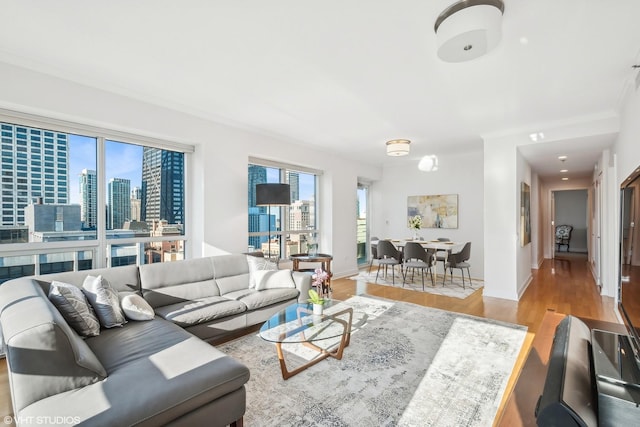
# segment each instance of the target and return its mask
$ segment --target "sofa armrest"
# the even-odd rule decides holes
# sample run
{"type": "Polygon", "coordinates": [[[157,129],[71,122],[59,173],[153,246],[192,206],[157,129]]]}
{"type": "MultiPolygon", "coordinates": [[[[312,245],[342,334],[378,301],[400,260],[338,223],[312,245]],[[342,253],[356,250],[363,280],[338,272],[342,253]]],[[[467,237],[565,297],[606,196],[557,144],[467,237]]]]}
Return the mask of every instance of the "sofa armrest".
{"type": "Polygon", "coordinates": [[[306,303],[309,297],[308,293],[311,288],[311,274],[303,272],[293,271],[292,276],[296,285],[296,287],[300,293],[298,298],[298,302],[302,303],[306,303]]]}

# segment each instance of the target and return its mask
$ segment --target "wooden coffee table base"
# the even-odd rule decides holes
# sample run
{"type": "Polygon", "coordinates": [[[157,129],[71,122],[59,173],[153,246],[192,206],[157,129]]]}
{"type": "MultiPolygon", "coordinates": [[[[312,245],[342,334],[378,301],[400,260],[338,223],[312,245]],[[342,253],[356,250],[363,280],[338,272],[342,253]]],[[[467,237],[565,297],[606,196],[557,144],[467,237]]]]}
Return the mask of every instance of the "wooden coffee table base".
{"type": "Polygon", "coordinates": [[[308,362],[290,371],[287,368],[281,341],[275,343],[283,379],[286,380],[314,365],[320,361],[330,357],[340,360],[343,354],[344,348],[349,345],[350,340],[353,311],[352,307],[330,315],[333,321],[343,326],[343,332],[338,347],[334,350],[325,349],[314,344],[308,340],[300,343],[319,352],[319,355],[308,362]],[[342,315],[348,313],[348,320],[339,319],[338,316],[342,315]]]}

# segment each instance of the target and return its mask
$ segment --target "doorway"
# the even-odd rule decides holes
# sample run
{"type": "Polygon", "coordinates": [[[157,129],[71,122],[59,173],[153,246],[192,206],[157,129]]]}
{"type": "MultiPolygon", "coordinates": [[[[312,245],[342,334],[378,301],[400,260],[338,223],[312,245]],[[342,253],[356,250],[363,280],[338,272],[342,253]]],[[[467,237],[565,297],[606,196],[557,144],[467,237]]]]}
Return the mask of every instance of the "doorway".
{"type": "Polygon", "coordinates": [[[356,247],[357,255],[357,260],[358,266],[365,265],[368,263],[369,255],[369,248],[368,244],[369,238],[369,224],[367,218],[368,218],[369,202],[369,185],[362,183],[358,183],[357,192],[357,216],[356,220],[357,238],[356,247]]]}
{"type": "Polygon", "coordinates": [[[552,204],[553,208],[554,258],[559,255],[564,256],[570,254],[576,255],[580,254],[586,257],[589,251],[589,230],[588,189],[578,189],[576,190],[558,190],[553,192],[553,200],[552,204]],[[556,233],[560,226],[569,226],[564,227],[570,234],[563,239],[558,239],[556,233]]]}

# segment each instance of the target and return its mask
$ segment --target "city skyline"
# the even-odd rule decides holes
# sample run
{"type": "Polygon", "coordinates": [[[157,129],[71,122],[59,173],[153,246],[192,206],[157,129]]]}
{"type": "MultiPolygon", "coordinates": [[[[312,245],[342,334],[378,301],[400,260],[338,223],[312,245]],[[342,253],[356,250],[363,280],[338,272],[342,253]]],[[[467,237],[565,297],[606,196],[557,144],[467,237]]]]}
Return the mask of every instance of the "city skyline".
{"type": "MultiPolygon", "coordinates": [[[[113,178],[128,179],[132,187],[142,187],[142,174],[141,170],[143,147],[135,145],[113,141],[105,141],[105,167],[106,171],[105,188],[105,198],[108,193],[108,181],[113,178]]],[[[81,204],[80,183],[80,176],[83,169],[97,170],[96,159],[96,139],[91,137],[69,134],[69,202],[73,204],[81,204]]]]}

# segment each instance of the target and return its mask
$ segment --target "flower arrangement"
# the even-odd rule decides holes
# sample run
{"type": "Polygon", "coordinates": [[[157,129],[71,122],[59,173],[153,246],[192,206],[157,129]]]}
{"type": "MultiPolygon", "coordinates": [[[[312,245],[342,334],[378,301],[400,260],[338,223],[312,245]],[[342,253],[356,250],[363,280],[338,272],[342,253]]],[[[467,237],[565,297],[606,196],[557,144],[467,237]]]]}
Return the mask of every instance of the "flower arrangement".
{"type": "Polygon", "coordinates": [[[416,230],[420,230],[422,226],[422,218],[419,214],[409,218],[409,228],[416,230]]]}
{"type": "Polygon", "coordinates": [[[320,268],[316,268],[312,277],[313,280],[312,283],[314,286],[318,287],[324,284],[325,282],[329,277],[328,273],[320,268]]]}

